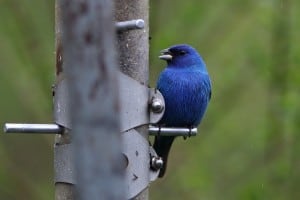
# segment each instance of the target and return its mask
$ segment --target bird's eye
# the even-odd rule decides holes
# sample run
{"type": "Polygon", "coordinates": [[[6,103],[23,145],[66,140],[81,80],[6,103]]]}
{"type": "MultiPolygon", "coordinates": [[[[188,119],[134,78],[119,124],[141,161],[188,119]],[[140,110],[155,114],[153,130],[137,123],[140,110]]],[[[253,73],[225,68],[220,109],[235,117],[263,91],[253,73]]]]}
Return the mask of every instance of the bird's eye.
{"type": "Polygon", "coordinates": [[[184,51],[180,51],[179,54],[181,55],[185,55],[187,53],[184,51]]]}

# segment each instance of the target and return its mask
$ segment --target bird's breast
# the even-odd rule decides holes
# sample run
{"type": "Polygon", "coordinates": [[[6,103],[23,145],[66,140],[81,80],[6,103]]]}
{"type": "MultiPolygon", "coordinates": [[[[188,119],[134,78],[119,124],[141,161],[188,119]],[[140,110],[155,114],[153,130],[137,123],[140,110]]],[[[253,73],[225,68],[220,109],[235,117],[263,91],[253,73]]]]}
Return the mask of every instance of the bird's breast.
{"type": "Polygon", "coordinates": [[[165,113],[163,117],[162,122],[169,126],[197,126],[200,122],[206,109],[209,100],[210,86],[210,81],[208,75],[200,72],[188,72],[174,73],[170,73],[162,74],[159,80],[158,84],[158,88],[164,97],[166,106],[165,113]]]}

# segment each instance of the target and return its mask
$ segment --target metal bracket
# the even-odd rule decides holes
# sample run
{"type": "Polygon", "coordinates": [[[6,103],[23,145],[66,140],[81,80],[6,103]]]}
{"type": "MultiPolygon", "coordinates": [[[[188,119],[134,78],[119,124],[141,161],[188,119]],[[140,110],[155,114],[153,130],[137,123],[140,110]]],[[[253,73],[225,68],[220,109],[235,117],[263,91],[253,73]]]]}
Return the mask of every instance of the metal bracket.
{"type": "MultiPolygon", "coordinates": [[[[160,120],[163,115],[164,111],[164,101],[163,97],[159,91],[155,89],[152,89],[144,85],[124,74],[120,72],[118,73],[119,81],[119,94],[122,101],[120,113],[120,131],[123,132],[142,125],[151,124],[155,124],[160,120]],[[149,104],[150,106],[150,117],[149,114],[149,104]]],[[[70,112],[69,107],[69,94],[67,88],[67,84],[65,79],[62,79],[58,84],[54,86],[55,91],[55,95],[59,95],[63,98],[54,98],[54,118],[55,123],[67,128],[70,129],[71,125],[70,118],[68,117],[70,112]]]]}
{"type": "Polygon", "coordinates": [[[127,191],[128,199],[130,199],[134,197],[148,186],[149,182],[149,176],[145,176],[145,174],[149,174],[150,165],[149,150],[148,140],[139,133],[134,129],[132,129],[122,134],[124,149],[124,153],[127,158],[128,162],[125,175],[126,183],[128,183],[127,187],[127,191]],[[147,162],[147,166],[143,165],[147,162]]]}
{"type": "Polygon", "coordinates": [[[133,128],[148,124],[155,124],[160,120],[164,113],[164,101],[163,97],[159,91],[154,89],[149,88],[146,86],[139,83],[139,82],[120,72],[119,73],[119,79],[120,99],[122,99],[120,118],[121,123],[120,126],[121,132],[129,130],[133,128]],[[157,109],[159,106],[162,108],[158,111],[157,109]],[[150,117],[149,114],[149,104],[150,106],[150,117]],[[156,105],[160,103],[160,105],[156,105]]]}
{"type": "Polygon", "coordinates": [[[54,174],[54,183],[61,182],[73,184],[76,184],[73,161],[74,161],[74,155],[72,151],[73,149],[73,144],[71,143],[69,144],[55,144],[54,147],[54,174]]]}
{"type": "Polygon", "coordinates": [[[53,91],[54,95],[56,95],[60,97],[61,98],[54,98],[53,104],[54,106],[54,122],[59,125],[66,128],[71,129],[71,120],[69,116],[70,116],[69,99],[69,91],[67,86],[67,82],[65,78],[63,77],[62,76],[53,87],[53,91]]]}

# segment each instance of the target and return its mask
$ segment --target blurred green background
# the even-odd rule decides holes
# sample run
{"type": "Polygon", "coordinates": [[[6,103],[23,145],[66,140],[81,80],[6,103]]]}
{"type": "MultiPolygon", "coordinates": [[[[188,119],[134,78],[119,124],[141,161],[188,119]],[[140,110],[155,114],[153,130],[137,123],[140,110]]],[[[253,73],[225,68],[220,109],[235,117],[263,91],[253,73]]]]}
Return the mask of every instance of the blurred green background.
{"type": "MultiPolygon", "coordinates": [[[[156,200],[181,199],[230,200],[234,199],[251,200],[293,200],[300,199],[300,137],[298,131],[300,127],[300,107],[299,100],[300,68],[296,66],[300,61],[300,47],[299,43],[300,27],[300,1],[284,0],[192,0],[188,1],[174,0],[151,0],[150,5],[150,57],[151,85],[155,86],[156,77],[166,64],[157,58],[160,50],[176,43],[188,43],[197,48],[205,60],[212,79],[213,87],[213,95],[206,116],[199,128],[199,135],[192,139],[184,140],[177,138],[171,153],[166,177],[151,184],[150,199],[156,200]]],[[[51,88],[54,78],[54,2],[45,0],[1,0],[0,5],[0,124],[7,122],[34,122],[39,123],[52,122],[52,105],[51,88]]],[[[0,134],[0,199],[9,200],[20,199],[41,200],[54,200],[52,160],[53,136],[38,135],[8,135],[0,134]]]]}

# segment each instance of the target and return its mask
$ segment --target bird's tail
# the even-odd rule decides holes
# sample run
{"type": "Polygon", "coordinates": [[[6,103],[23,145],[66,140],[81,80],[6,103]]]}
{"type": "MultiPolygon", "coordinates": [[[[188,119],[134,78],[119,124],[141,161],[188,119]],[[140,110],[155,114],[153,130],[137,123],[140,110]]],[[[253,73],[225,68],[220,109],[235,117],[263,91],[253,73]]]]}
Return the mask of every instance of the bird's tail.
{"type": "Polygon", "coordinates": [[[155,139],[153,147],[158,155],[163,158],[163,166],[160,170],[159,177],[163,177],[166,171],[168,158],[169,152],[173,142],[175,138],[176,137],[170,136],[156,136],[155,139]]]}

